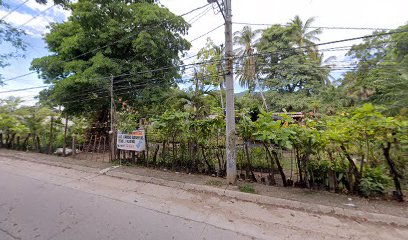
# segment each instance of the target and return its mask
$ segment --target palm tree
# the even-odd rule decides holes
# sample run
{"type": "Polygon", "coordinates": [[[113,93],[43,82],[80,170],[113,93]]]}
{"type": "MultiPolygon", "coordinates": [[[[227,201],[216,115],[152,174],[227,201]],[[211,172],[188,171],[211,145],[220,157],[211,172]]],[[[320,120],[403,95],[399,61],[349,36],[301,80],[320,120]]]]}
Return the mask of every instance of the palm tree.
{"type": "MultiPolygon", "coordinates": [[[[253,56],[254,51],[253,47],[256,41],[257,35],[263,30],[254,30],[249,26],[244,26],[242,30],[234,33],[234,44],[240,46],[236,51],[238,58],[237,70],[237,74],[239,82],[242,87],[248,88],[249,92],[254,91],[259,84],[257,77],[257,72],[256,59],[254,55],[253,56]]],[[[263,101],[264,108],[268,111],[266,100],[261,89],[260,93],[263,101]]]]}
{"type": "Polygon", "coordinates": [[[199,51],[197,58],[202,62],[207,61],[212,62],[209,64],[201,65],[199,69],[199,74],[201,78],[208,78],[211,84],[220,88],[220,99],[221,107],[224,113],[224,100],[223,95],[225,91],[224,86],[225,79],[223,61],[222,62],[224,51],[224,45],[216,45],[209,37],[207,40],[206,46],[199,51]]]}
{"type": "Polygon", "coordinates": [[[292,21],[287,24],[292,28],[292,34],[293,40],[296,45],[301,48],[305,48],[311,60],[318,60],[319,56],[318,50],[316,46],[315,47],[315,42],[321,40],[316,36],[322,33],[322,31],[319,27],[309,31],[315,19],[314,17],[307,19],[304,23],[297,14],[292,21]]]}

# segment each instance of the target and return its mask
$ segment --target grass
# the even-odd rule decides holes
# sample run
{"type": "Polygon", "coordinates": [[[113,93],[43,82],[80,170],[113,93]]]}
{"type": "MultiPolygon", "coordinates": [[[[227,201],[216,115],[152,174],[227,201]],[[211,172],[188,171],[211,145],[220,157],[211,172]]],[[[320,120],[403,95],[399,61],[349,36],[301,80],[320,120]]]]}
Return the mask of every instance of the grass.
{"type": "Polygon", "coordinates": [[[219,187],[223,185],[223,182],[218,180],[210,180],[206,182],[206,185],[215,186],[219,187]]]}
{"type": "Polygon", "coordinates": [[[244,184],[244,185],[239,186],[239,190],[242,192],[249,193],[254,193],[252,194],[256,193],[256,191],[252,185],[248,184],[244,184]]]}

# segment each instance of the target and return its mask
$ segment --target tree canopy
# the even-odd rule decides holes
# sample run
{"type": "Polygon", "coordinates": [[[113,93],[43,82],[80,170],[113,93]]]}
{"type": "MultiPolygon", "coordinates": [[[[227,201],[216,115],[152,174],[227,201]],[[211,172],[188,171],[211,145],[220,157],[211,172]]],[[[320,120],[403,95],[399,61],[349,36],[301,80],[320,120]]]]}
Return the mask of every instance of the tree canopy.
{"type": "Polygon", "coordinates": [[[176,16],[167,9],[159,6],[152,1],[117,1],[86,0],[69,4],[68,8],[72,10],[72,15],[66,22],[51,24],[50,33],[46,34],[45,40],[52,55],[47,56],[33,60],[31,68],[37,71],[45,83],[53,83],[52,88],[41,93],[42,101],[49,101],[64,106],[67,111],[75,114],[90,111],[101,111],[107,108],[109,101],[107,97],[111,79],[113,77],[115,92],[125,100],[130,97],[135,105],[147,105],[160,99],[161,92],[173,85],[179,76],[180,55],[191,46],[182,36],[187,33],[189,26],[182,17],[176,16]],[[166,67],[163,71],[157,70],[166,67]]]}

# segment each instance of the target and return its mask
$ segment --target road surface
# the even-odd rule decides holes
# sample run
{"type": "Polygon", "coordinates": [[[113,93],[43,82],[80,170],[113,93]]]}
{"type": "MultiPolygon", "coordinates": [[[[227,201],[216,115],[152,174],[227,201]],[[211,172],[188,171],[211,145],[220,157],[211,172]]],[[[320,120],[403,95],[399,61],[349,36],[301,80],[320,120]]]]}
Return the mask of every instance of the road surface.
{"type": "Polygon", "coordinates": [[[259,205],[201,193],[196,193],[157,185],[110,177],[94,171],[80,171],[4,157],[0,157],[0,240],[30,240],[55,239],[90,240],[119,239],[117,240],[136,239],[337,239],[407,239],[408,229],[357,222],[352,220],[308,213],[286,209],[259,205]]]}

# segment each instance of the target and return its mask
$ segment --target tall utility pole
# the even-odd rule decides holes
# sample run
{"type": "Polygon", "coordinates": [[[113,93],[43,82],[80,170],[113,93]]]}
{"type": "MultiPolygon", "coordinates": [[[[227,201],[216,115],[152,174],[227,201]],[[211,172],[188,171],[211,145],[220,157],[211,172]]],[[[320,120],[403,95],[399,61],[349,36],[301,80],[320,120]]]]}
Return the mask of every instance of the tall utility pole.
{"type": "Polygon", "coordinates": [[[113,76],[111,76],[110,87],[110,96],[111,100],[110,113],[110,132],[109,130],[110,138],[110,158],[111,162],[115,160],[115,140],[114,121],[114,106],[113,87],[113,76]]]}
{"type": "Polygon", "coordinates": [[[233,64],[234,52],[233,54],[232,33],[232,21],[231,0],[224,0],[224,12],[218,0],[208,0],[209,3],[217,3],[224,18],[225,22],[225,40],[226,62],[226,72],[225,76],[226,92],[226,150],[227,170],[227,179],[228,183],[233,184],[235,183],[237,178],[236,161],[235,123],[234,96],[234,85],[233,64]]]}
{"type": "Polygon", "coordinates": [[[231,0],[224,0],[225,16],[225,33],[226,59],[227,68],[226,77],[226,149],[227,171],[227,179],[228,183],[233,184],[236,182],[236,176],[237,172],[236,167],[236,152],[235,131],[234,88],[233,61],[234,52],[233,54],[232,33],[232,21],[231,4],[231,0]]]}

